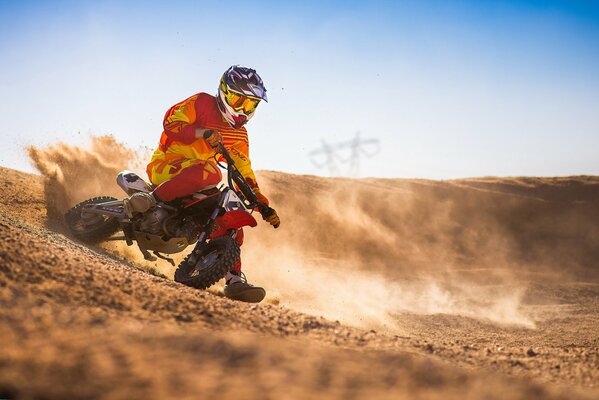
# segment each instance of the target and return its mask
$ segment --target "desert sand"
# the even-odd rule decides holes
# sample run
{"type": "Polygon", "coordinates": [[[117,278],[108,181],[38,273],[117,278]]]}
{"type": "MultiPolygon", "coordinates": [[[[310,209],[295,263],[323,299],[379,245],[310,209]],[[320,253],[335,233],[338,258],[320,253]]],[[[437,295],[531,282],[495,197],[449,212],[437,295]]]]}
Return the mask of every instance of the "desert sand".
{"type": "Polygon", "coordinates": [[[29,151],[42,175],[33,175],[0,167],[0,398],[21,399],[101,398],[106,399],[158,398],[361,399],[599,399],[599,177],[521,178],[484,178],[441,181],[396,179],[348,179],[293,175],[271,171],[259,172],[260,183],[281,216],[283,226],[276,231],[264,224],[247,231],[242,253],[244,269],[251,281],[267,288],[267,299],[259,305],[237,303],[222,297],[220,286],[203,292],[174,283],[170,264],[144,262],[134,248],[112,244],[89,247],[68,237],[59,216],[77,202],[99,194],[120,196],[113,174],[135,158],[126,150],[115,156],[112,138],[96,138],[89,150],[62,145],[29,151]]]}

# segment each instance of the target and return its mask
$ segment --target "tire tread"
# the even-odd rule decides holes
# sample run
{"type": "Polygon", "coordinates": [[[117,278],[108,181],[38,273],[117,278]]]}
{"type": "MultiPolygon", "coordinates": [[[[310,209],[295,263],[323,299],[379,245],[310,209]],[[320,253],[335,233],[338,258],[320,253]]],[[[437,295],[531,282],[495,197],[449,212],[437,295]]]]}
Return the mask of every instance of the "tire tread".
{"type": "Polygon", "coordinates": [[[239,246],[231,236],[225,236],[213,239],[208,243],[217,244],[222,243],[225,248],[223,256],[209,268],[201,273],[196,277],[187,280],[186,271],[190,266],[189,263],[191,253],[180,263],[174,275],[175,281],[198,289],[203,290],[213,285],[223,278],[224,278],[240,257],[240,250],[239,246]]]}

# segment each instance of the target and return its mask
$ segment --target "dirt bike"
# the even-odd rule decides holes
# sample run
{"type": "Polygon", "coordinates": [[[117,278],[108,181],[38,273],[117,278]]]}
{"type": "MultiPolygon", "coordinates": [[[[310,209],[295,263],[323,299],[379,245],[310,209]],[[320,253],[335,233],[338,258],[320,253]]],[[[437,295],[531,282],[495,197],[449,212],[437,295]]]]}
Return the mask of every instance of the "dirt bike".
{"type": "MultiPolygon", "coordinates": [[[[175,272],[175,281],[200,289],[206,289],[226,276],[240,257],[240,249],[235,239],[239,228],[246,226],[254,227],[258,224],[249,211],[256,209],[266,218],[275,211],[257,200],[256,195],[236,167],[234,161],[221,143],[216,150],[226,161],[227,176],[226,183],[217,187],[197,192],[169,203],[158,202],[156,206],[142,214],[128,216],[123,201],[112,197],[96,197],[77,204],[65,214],[65,221],[72,235],[83,242],[92,244],[104,241],[124,240],[130,247],[135,241],[146,260],[155,261],[159,258],[166,260],[175,266],[173,259],[163,255],[178,253],[195,243],[194,248],[178,266],[175,272]],[[114,236],[120,230],[123,236],[114,236]]],[[[130,196],[137,192],[151,192],[154,188],[135,173],[125,170],[117,174],[117,184],[130,196]]],[[[215,159],[221,168],[225,168],[218,160],[215,154],[215,159]]]]}

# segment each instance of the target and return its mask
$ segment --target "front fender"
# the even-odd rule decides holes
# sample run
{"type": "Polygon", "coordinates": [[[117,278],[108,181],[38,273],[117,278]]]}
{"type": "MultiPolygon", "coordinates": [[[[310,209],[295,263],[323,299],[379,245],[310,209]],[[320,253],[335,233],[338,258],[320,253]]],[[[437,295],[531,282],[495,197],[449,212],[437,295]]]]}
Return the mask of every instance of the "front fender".
{"type": "Polygon", "coordinates": [[[210,234],[210,238],[218,237],[227,234],[231,229],[235,230],[247,226],[253,227],[257,226],[257,221],[250,213],[244,210],[235,210],[231,211],[228,211],[223,215],[219,217],[215,220],[215,230],[210,234]]]}

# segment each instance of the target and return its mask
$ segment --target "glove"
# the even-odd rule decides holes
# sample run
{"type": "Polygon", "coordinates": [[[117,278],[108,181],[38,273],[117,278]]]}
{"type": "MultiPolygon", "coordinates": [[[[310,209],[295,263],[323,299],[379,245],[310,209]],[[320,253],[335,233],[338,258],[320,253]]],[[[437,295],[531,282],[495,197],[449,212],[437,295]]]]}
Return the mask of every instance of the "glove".
{"type": "Polygon", "coordinates": [[[215,149],[221,144],[222,138],[221,134],[218,131],[214,130],[205,130],[203,133],[203,137],[210,146],[214,149],[215,149]]]}
{"type": "Polygon", "coordinates": [[[273,208],[267,207],[260,211],[261,214],[264,220],[271,224],[275,229],[279,227],[280,225],[280,219],[277,213],[273,208]]]}

